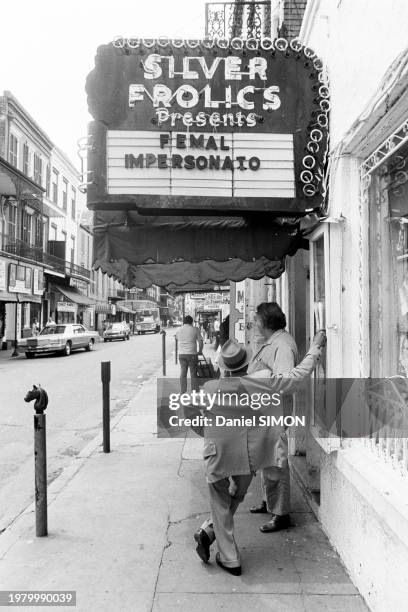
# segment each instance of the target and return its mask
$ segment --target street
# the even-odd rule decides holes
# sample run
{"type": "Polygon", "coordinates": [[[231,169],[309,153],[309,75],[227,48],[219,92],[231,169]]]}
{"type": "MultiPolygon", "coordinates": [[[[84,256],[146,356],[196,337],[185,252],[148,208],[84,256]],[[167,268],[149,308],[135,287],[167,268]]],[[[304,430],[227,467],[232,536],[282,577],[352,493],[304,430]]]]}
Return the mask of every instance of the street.
{"type": "MultiPolygon", "coordinates": [[[[160,367],[162,355],[162,335],[131,336],[131,341],[97,342],[92,353],[82,351],[74,352],[68,357],[45,355],[28,361],[24,355],[16,359],[1,359],[0,367],[0,531],[4,530],[33,499],[34,492],[33,423],[33,403],[24,403],[25,392],[35,384],[40,384],[49,394],[49,403],[47,411],[47,448],[48,482],[53,481],[90,440],[101,432],[102,410],[101,361],[111,361],[111,416],[126,407],[129,401],[143,384],[160,367]]],[[[167,355],[174,347],[173,336],[176,330],[171,329],[167,334],[167,355]]]]}

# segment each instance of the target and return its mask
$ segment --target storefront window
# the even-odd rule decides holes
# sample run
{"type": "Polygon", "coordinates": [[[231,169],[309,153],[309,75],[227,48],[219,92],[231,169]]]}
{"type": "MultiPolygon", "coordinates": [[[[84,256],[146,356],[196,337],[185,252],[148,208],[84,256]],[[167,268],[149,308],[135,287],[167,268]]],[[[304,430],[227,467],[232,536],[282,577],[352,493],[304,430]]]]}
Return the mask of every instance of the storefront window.
{"type": "Polygon", "coordinates": [[[383,163],[371,176],[369,191],[370,272],[371,320],[370,339],[371,347],[371,377],[386,377],[398,374],[408,376],[408,146],[400,149],[383,163]]]}

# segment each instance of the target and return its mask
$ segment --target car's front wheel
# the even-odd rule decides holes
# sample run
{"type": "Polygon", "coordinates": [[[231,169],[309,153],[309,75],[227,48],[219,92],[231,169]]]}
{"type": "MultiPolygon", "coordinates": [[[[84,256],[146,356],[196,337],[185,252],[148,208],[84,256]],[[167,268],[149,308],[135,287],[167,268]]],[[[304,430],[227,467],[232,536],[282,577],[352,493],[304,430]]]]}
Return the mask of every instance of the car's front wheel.
{"type": "Polygon", "coordinates": [[[27,359],[31,359],[35,357],[35,353],[26,352],[25,354],[27,359]]]}
{"type": "Polygon", "coordinates": [[[71,353],[71,343],[68,341],[65,345],[64,349],[62,351],[62,355],[67,356],[69,356],[71,353]]]}
{"type": "Polygon", "coordinates": [[[92,339],[90,339],[88,344],[85,348],[86,351],[92,351],[94,347],[94,340],[92,339]]]}

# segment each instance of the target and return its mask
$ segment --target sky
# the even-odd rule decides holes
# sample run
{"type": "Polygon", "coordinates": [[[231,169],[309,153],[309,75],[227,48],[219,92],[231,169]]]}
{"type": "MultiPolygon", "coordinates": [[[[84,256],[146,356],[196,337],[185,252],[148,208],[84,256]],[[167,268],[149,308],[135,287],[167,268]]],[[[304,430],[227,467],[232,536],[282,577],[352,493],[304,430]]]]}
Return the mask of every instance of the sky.
{"type": "Polygon", "coordinates": [[[87,109],[85,82],[87,74],[93,69],[97,45],[109,43],[116,35],[154,37],[163,36],[191,38],[204,37],[205,23],[205,0],[197,0],[77,0],[63,1],[59,0],[16,0],[2,3],[0,17],[2,25],[0,39],[0,92],[10,90],[56,145],[66,153],[78,168],[77,141],[87,135],[87,124],[91,119],[87,109]]]}

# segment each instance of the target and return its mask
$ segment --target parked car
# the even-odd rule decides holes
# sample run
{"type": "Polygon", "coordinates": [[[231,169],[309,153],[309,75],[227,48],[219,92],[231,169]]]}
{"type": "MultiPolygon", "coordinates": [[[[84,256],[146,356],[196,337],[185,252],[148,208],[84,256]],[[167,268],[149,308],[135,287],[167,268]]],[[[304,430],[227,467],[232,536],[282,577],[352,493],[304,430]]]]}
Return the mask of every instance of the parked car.
{"type": "Polygon", "coordinates": [[[42,330],[39,335],[27,338],[24,348],[26,358],[32,358],[39,354],[48,353],[59,353],[68,357],[73,350],[83,348],[87,351],[91,351],[94,347],[95,340],[98,336],[97,332],[88,330],[81,324],[56,324],[45,326],[42,330]]]}
{"type": "Polygon", "coordinates": [[[107,329],[103,332],[104,342],[120,339],[125,340],[130,340],[130,329],[129,325],[125,322],[118,322],[116,323],[112,323],[108,325],[107,329]]]}

